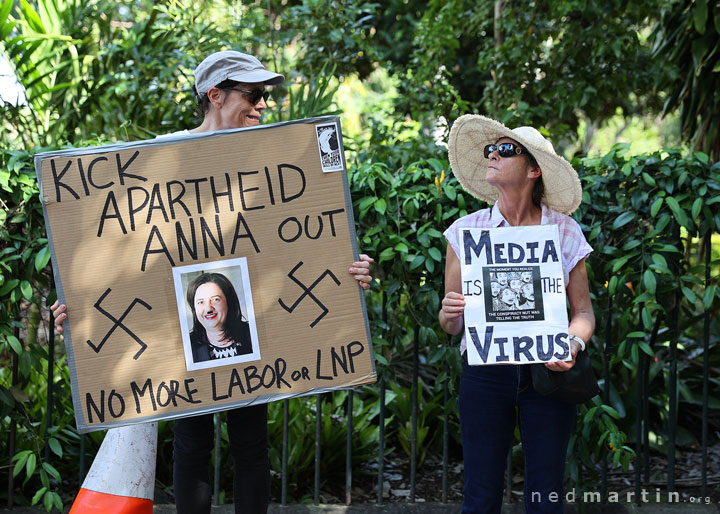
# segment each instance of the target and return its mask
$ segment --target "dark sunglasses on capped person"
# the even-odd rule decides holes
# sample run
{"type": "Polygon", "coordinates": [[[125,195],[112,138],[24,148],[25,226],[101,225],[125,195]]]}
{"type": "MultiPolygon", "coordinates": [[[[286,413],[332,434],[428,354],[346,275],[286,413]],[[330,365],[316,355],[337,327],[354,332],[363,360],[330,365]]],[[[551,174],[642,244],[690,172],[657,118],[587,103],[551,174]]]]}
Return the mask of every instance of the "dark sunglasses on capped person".
{"type": "Polygon", "coordinates": [[[250,102],[254,105],[258,103],[262,99],[267,101],[270,96],[270,92],[266,90],[262,89],[254,89],[250,90],[238,88],[232,87],[234,88],[227,88],[227,89],[244,93],[250,95],[250,102]]]}
{"type": "Polygon", "coordinates": [[[498,144],[489,144],[484,147],[484,157],[488,158],[491,153],[497,151],[500,156],[504,158],[511,157],[522,154],[523,153],[527,153],[527,150],[516,144],[512,143],[502,143],[498,144]]]}

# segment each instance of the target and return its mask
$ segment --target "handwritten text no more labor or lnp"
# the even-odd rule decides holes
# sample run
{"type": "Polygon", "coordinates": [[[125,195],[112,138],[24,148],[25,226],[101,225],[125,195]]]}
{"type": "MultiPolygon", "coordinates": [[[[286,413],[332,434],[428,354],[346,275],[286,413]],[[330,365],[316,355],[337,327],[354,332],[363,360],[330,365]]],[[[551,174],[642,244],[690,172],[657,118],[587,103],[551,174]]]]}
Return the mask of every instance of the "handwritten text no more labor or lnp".
{"type": "MultiPolygon", "coordinates": [[[[365,352],[365,345],[357,340],[338,347],[332,346],[328,349],[317,349],[315,365],[311,370],[307,365],[290,371],[287,366],[287,361],[283,358],[278,358],[261,368],[252,364],[241,368],[233,367],[229,373],[212,372],[205,386],[211,393],[211,403],[232,399],[242,400],[244,396],[251,398],[259,395],[258,391],[273,392],[291,391],[295,384],[316,380],[330,383],[345,376],[356,374],[356,359],[365,352]]],[[[153,413],[170,406],[174,408],[202,404],[200,386],[193,377],[182,380],[168,379],[155,384],[150,377],[143,381],[133,381],[130,385],[131,396],[129,400],[114,388],[108,392],[102,389],[95,394],[86,391],[85,406],[88,423],[104,423],[108,416],[113,419],[121,418],[128,408],[135,408],[135,413],[139,415],[153,413]]]]}

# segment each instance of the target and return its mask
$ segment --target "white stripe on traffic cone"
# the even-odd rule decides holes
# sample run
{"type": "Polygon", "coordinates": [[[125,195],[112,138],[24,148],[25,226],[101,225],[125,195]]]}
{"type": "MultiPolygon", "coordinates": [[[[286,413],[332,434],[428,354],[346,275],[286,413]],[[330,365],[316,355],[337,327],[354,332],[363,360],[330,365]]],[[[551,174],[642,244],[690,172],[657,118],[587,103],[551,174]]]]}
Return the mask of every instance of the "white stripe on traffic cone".
{"type": "Polygon", "coordinates": [[[109,429],[69,513],[72,514],[99,513],[114,514],[152,514],[156,463],[157,423],[148,423],[109,429]]]}

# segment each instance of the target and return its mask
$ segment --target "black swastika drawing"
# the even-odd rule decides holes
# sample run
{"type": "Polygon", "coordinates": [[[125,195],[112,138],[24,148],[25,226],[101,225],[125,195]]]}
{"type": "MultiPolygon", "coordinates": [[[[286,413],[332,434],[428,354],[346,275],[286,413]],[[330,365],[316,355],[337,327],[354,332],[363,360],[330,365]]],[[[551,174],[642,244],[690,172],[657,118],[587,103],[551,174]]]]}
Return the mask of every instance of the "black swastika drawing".
{"type": "Polygon", "coordinates": [[[144,352],[147,346],[144,342],[127,327],[122,322],[138,302],[147,309],[152,311],[152,307],[147,303],[139,298],[135,298],[126,309],[119,319],[115,317],[102,308],[101,303],[111,291],[109,287],[95,303],[94,307],[113,322],[115,323],[106,334],[98,345],[93,344],[91,340],[87,340],[87,344],[98,354],[103,346],[118,326],[129,335],[142,347],[132,358],[136,361],[140,355],[144,352]]]}
{"type": "Polygon", "coordinates": [[[339,287],[341,283],[337,278],[328,268],[308,287],[301,281],[294,276],[295,272],[304,264],[301,260],[290,272],[288,275],[289,278],[304,290],[304,291],[289,308],[279,297],[278,302],[287,312],[292,313],[301,301],[308,295],[322,310],[322,313],[309,325],[312,329],[329,311],[327,307],[311,292],[315,286],[321,282],[326,276],[330,276],[339,287]]]}

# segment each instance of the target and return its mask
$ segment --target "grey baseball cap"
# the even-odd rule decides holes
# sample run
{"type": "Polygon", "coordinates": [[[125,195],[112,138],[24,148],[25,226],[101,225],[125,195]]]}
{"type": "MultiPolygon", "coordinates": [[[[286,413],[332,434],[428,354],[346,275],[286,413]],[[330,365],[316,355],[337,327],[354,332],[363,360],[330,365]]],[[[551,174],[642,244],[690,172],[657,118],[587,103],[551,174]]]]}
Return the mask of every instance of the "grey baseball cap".
{"type": "Polygon", "coordinates": [[[194,72],[195,80],[195,85],[198,95],[202,95],[208,92],[210,88],[226,80],[249,83],[264,83],[268,85],[276,85],[284,82],[284,76],[267,70],[256,57],[233,50],[227,50],[213,53],[203,60],[196,68],[194,72]]]}

